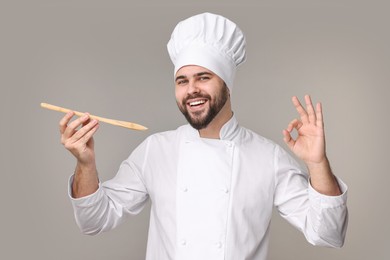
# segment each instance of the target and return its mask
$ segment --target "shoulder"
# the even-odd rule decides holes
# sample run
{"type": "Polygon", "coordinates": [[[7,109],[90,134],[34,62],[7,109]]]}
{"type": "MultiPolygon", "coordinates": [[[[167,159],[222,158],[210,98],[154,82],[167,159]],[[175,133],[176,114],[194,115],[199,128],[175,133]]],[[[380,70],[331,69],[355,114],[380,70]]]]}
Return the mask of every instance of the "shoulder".
{"type": "Polygon", "coordinates": [[[183,137],[187,135],[188,130],[188,126],[187,125],[183,125],[174,130],[170,130],[156,133],[152,134],[145,139],[143,143],[144,146],[155,149],[168,149],[172,148],[172,149],[176,148],[179,143],[183,138],[183,137]]]}
{"type": "Polygon", "coordinates": [[[285,164],[287,168],[292,166],[300,168],[300,165],[294,156],[290,152],[274,141],[256,133],[254,131],[241,127],[241,134],[242,138],[241,145],[241,149],[245,151],[249,151],[253,154],[260,154],[264,157],[272,161],[281,167],[285,164]]]}
{"type": "Polygon", "coordinates": [[[251,144],[277,148],[279,146],[276,142],[257,133],[252,130],[248,129],[244,127],[240,126],[240,135],[241,143],[242,145],[246,145],[251,144]]]}
{"type": "Polygon", "coordinates": [[[145,138],[131,153],[130,157],[148,157],[154,155],[162,156],[168,153],[168,154],[173,153],[177,146],[178,142],[181,138],[179,137],[182,131],[182,127],[180,127],[175,130],[172,130],[154,133],[145,138]]]}
{"type": "Polygon", "coordinates": [[[164,142],[171,142],[178,139],[179,137],[183,135],[186,130],[187,126],[188,125],[183,125],[174,130],[170,130],[161,132],[155,133],[151,135],[144,140],[147,142],[157,143],[164,142]]]}
{"type": "Polygon", "coordinates": [[[269,156],[269,158],[273,158],[286,155],[288,153],[281,145],[276,142],[253,131],[244,127],[240,127],[240,131],[238,143],[241,150],[244,151],[249,151],[252,153],[260,154],[263,156],[269,156]]]}

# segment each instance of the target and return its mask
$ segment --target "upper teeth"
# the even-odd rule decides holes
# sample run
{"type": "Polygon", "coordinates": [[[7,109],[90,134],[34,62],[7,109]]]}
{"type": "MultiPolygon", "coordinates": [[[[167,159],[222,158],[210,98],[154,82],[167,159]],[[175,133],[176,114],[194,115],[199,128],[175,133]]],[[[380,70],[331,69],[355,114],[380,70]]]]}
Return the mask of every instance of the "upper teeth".
{"type": "Polygon", "coordinates": [[[205,100],[200,100],[198,101],[190,102],[190,106],[193,106],[205,103],[205,100]]]}

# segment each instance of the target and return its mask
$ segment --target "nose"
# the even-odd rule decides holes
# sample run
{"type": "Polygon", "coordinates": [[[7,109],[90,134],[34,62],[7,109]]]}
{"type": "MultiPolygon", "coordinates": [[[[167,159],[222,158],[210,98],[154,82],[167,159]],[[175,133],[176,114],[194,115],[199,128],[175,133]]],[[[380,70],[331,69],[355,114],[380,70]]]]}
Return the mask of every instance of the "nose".
{"type": "Polygon", "coordinates": [[[188,84],[187,92],[188,94],[199,93],[199,89],[197,84],[196,81],[192,80],[190,80],[188,84]]]}

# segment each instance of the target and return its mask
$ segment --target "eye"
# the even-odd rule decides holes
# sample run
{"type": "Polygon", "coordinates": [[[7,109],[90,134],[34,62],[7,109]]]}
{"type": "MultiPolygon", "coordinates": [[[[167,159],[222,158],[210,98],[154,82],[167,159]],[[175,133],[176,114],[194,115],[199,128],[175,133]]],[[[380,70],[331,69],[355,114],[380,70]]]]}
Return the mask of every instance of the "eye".
{"type": "Polygon", "coordinates": [[[201,81],[206,81],[210,79],[211,78],[207,76],[203,76],[198,79],[201,81]]]}
{"type": "Polygon", "coordinates": [[[184,85],[189,81],[185,79],[180,79],[182,80],[177,80],[176,83],[178,85],[184,85]]]}

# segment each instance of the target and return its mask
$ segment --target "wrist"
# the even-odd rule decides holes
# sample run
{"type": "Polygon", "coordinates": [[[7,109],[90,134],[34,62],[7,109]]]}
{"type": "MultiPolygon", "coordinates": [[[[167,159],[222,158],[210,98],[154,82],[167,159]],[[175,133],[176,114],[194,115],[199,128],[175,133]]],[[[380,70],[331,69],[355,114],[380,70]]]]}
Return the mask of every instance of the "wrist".
{"type": "Polygon", "coordinates": [[[310,177],[310,181],[313,188],[322,194],[332,196],[336,196],[341,194],[340,188],[334,175],[331,169],[328,159],[326,157],[320,162],[307,164],[308,169],[310,177]]]}
{"type": "Polygon", "coordinates": [[[72,189],[72,193],[75,198],[78,198],[83,197],[89,195],[93,193],[98,189],[99,181],[97,174],[96,163],[93,161],[88,163],[77,162],[72,189]]]}
{"type": "Polygon", "coordinates": [[[97,167],[96,166],[95,158],[91,158],[87,160],[83,160],[79,159],[77,161],[76,168],[89,170],[97,167]]]}
{"type": "Polygon", "coordinates": [[[305,162],[306,165],[310,173],[311,172],[318,172],[316,171],[325,172],[323,171],[331,173],[331,169],[329,161],[327,157],[325,155],[323,158],[315,162],[305,162]]]}

